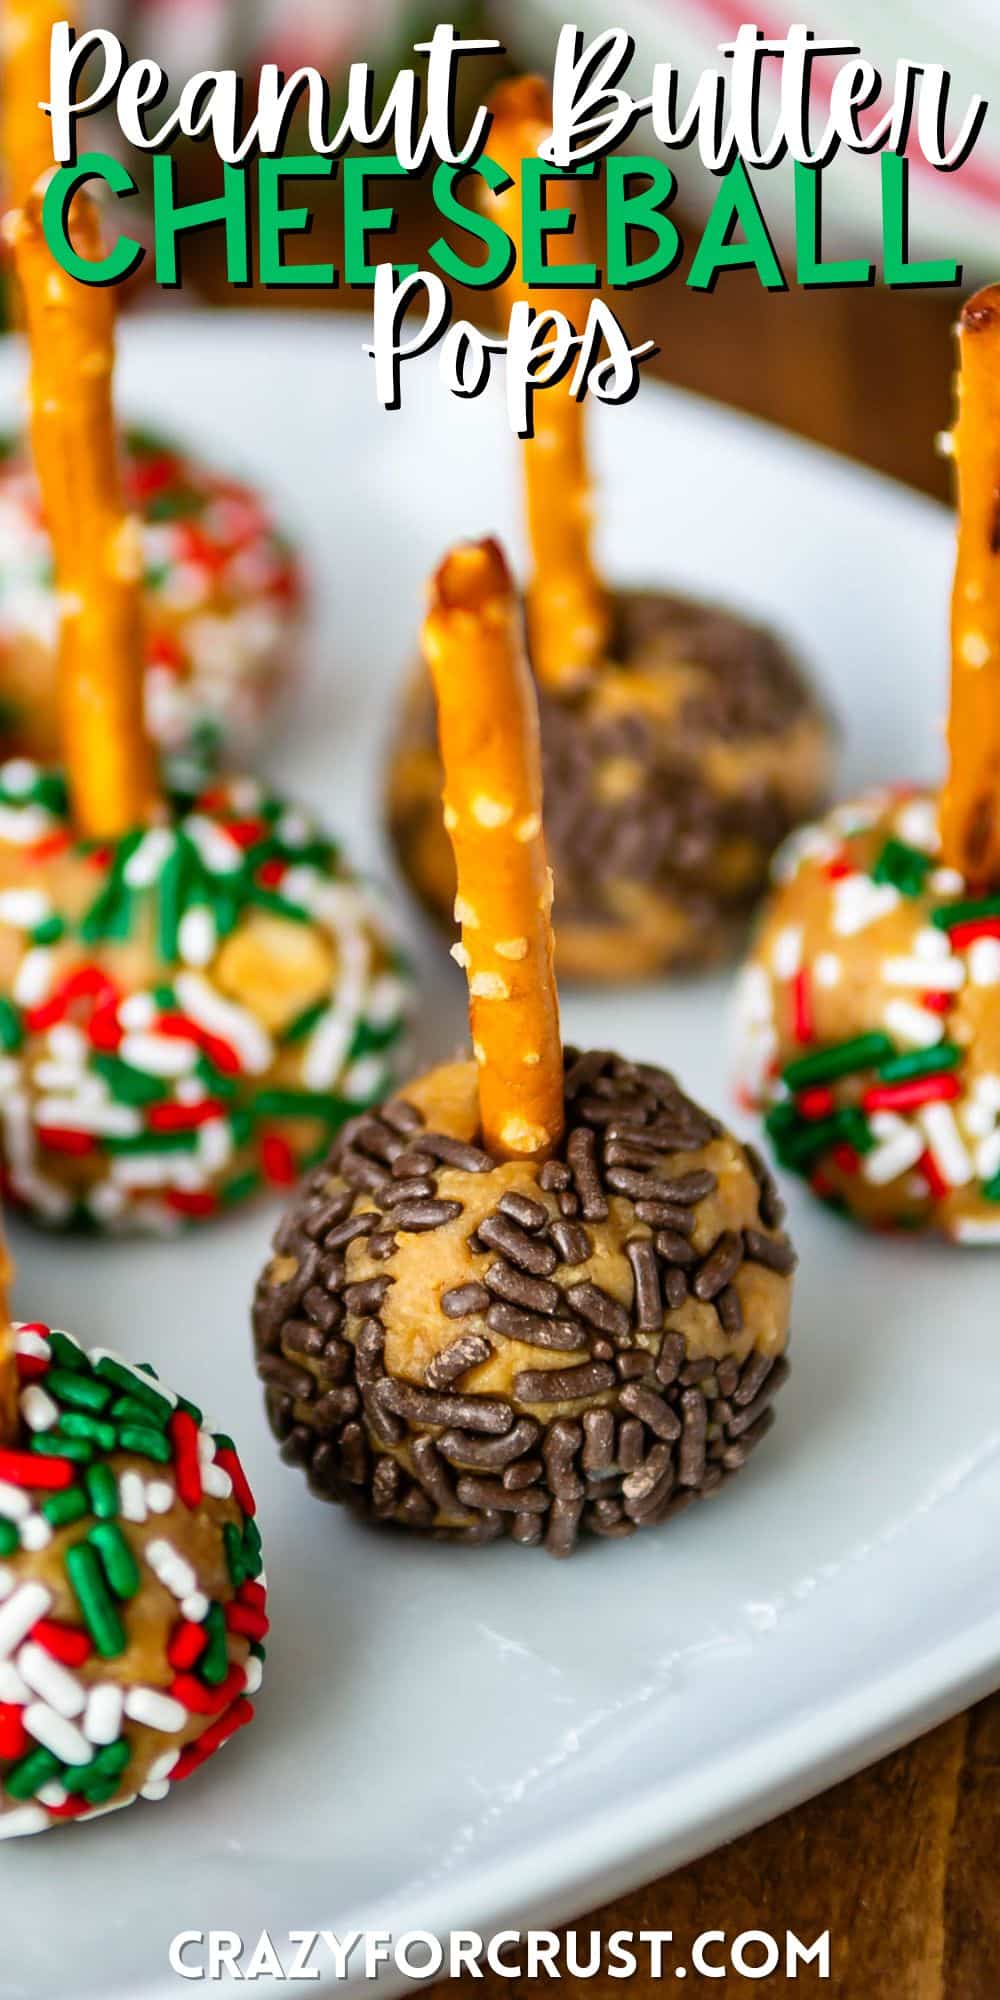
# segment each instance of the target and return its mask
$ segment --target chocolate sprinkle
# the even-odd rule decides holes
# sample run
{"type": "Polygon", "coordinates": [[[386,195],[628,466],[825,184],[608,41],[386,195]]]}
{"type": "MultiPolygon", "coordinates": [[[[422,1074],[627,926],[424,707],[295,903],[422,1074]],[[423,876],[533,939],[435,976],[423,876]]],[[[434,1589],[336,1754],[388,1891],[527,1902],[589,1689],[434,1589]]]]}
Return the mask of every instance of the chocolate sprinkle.
{"type": "Polygon", "coordinates": [[[492,1171],[497,1164],[476,1145],[424,1130],[420,1113],[400,1099],[351,1123],[325,1163],[313,1170],[275,1238],[275,1263],[259,1283],[253,1323],[268,1415],[287,1462],[302,1466],[314,1491],[374,1518],[480,1545],[503,1536],[565,1556],[584,1532],[611,1541],[655,1525],[721,1488],[765,1436],[788,1365],[753,1348],[743,1327],[740,1268],[746,1258],[787,1279],[795,1256],[773,1217],[781,1212],[767,1171],[745,1151],[756,1192],[756,1221],[740,1231],[705,1228],[718,1179],[708,1167],[677,1158],[708,1145],[722,1130],[664,1072],[596,1052],[582,1058],[566,1050],[568,1129],[560,1151],[525,1188],[506,1188],[468,1239],[470,1277],[438,1294],[439,1324],[475,1320],[428,1357],[422,1383],[387,1372],[384,1315],[390,1312],[397,1258],[421,1256],[418,1238],[460,1221],[464,1205],[452,1176],[492,1171]],[[538,1368],[515,1368],[510,1393],[461,1393],[461,1380],[509,1341],[540,1350],[538,1368]],[[688,1352],[685,1334],[670,1319],[689,1298],[689,1288],[718,1324],[718,1355],[688,1352]],[[623,1297],[578,1269],[600,1271],[611,1247],[632,1279],[623,1297]]]}

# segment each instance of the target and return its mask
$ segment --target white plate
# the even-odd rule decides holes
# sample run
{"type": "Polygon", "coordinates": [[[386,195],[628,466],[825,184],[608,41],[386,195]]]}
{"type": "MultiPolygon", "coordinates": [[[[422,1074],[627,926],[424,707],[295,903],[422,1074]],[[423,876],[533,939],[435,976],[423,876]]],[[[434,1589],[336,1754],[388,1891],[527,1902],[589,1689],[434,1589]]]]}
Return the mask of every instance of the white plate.
{"type": "MultiPolygon", "coordinates": [[[[275,1215],[259,1207],[172,1245],[78,1244],[15,1228],[19,1308],[156,1362],[239,1436],[260,1499],[275,1626],[257,1723],[210,1770],[165,1802],[2,1850],[0,1996],[12,2000],[167,2000],[180,1986],[167,1969],[167,1940],[180,1929],[262,1930],[491,1926],[509,1919],[554,1922],[712,1846],[827,1785],[1000,1681],[1000,1434],[995,1409],[997,1264],[990,1254],[863,1239],[791,1190],[792,1224],[802,1252],[792,1374],[775,1435],[733,1492],[655,1537],[589,1548],[563,1567],[512,1546],[462,1552],[362,1530],[315,1501],[276,1457],[250,1364],[246,1303],[275,1215]]],[[[422,576],[455,534],[514,529],[513,457],[497,407],[449,402],[427,369],[412,369],[399,415],[377,410],[360,322],[181,315],[125,328],[122,385],[126,406],[242,463],[275,490],[305,541],[319,587],[314,675],[296,724],[272,757],[272,775],[323,810],[365,863],[385,863],[378,827],[379,747],[417,615],[422,576]]],[[[722,409],[647,384],[636,403],[596,424],[608,561],[616,573],[709,589],[776,617],[809,654],[846,724],[845,781],[937,769],[934,721],[942,703],[950,536],[947,516],[916,497],[722,409]]],[[[717,1109],[727,1102],[722,1040],[726,980],[606,996],[566,995],[566,1034],[678,1066],[688,1086],[717,1109]]],[[[461,981],[426,932],[417,939],[426,996],[421,1055],[446,1054],[462,1031],[461,981]]],[[[11,408],[19,373],[12,350],[0,354],[0,401],[11,408]]]]}

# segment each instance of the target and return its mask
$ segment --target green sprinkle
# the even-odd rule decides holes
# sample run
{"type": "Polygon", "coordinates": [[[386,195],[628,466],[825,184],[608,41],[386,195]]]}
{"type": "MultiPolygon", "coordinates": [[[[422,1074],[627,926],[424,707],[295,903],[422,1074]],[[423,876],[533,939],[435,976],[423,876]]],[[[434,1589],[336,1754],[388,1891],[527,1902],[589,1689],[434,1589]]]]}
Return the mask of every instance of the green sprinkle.
{"type": "Polygon", "coordinates": [[[992,1202],[1000,1202],[1000,1170],[982,1186],[982,1192],[985,1198],[992,1202]]]}
{"type": "Polygon", "coordinates": [[[225,1679],[229,1669],[228,1637],[223,1608],[219,1603],[213,1603],[204,1622],[208,1643],[198,1663],[198,1674],[209,1685],[220,1685],[225,1679]]]}
{"type": "Polygon", "coordinates": [[[110,1416],[118,1422],[147,1426],[154,1422],[165,1428],[168,1418],[168,1412],[162,1413],[155,1411],[137,1398],[129,1396],[122,1396],[111,1406],[110,1416]]]}
{"type": "Polygon", "coordinates": [[[796,1131],[782,1135],[775,1145],[781,1163],[801,1170],[836,1143],[846,1142],[861,1154],[871,1151],[874,1142],[866,1117],[857,1107],[846,1107],[827,1118],[813,1121],[802,1121],[796,1131]]]}
{"type": "Polygon", "coordinates": [[[204,1414],[200,1407],[186,1398],[178,1396],[177,1403],[177,1408],[189,1416],[200,1429],[204,1421],[204,1414]]]}
{"type": "Polygon", "coordinates": [[[140,1571],[134,1555],[117,1522],[104,1520],[91,1530],[88,1540],[97,1550],[108,1584],[117,1597],[128,1600],[137,1594],[141,1583],[140,1571]]]}
{"type": "Polygon", "coordinates": [[[91,1509],[87,1494],[82,1487],[75,1485],[52,1494],[42,1501],[40,1510],[51,1527],[59,1528],[72,1524],[84,1517],[91,1509]]]}
{"type": "Polygon", "coordinates": [[[84,1477],[92,1511],[99,1521],[114,1520],[118,1513],[118,1490],[114,1475],[106,1464],[96,1463],[86,1469],[84,1477]]]}
{"type": "Polygon", "coordinates": [[[253,1640],[249,1644],[249,1651],[250,1655],[261,1662],[265,1662],[267,1656],[265,1646],[261,1642],[253,1640]]]}
{"type": "Polygon", "coordinates": [[[254,1128],[254,1115],[248,1108],[238,1108],[229,1113],[228,1119],[231,1136],[236,1147],[244,1145],[251,1138],[254,1128]]]}
{"type": "Polygon", "coordinates": [[[82,1464],[88,1464],[93,1456],[93,1445],[86,1439],[65,1435],[58,1429],[44,1434],[37,1434],[32,1439],[30,1449],[41,1456],[59,1457],[82,1464]]]}
{"type": "Polygon", "coordinates": [[[220,1199],[225,1204],[234,1204],[245,1199],[256,1191],[261,1183],[261,1176],[254,1170],[249,1170],[235,1177],[220,1190],[220,1199]]]}
{"type": "Polygon", "coordinates": [[[30,933],[31,941],[34,945],[41,946],[51,945],[61,940],[66,931],[65,921],[59,916],[54,914],[37,925],[30,933]]]}
{"type": "Polygon", "coordinates": [[[160,958],[168,966],[178,958],[178,929],[184,906],[185,882],[187,872],[187,858],[179,841],[162,867],[157,885],[158,904],[157,909],[157,938],[160,958]]]}
{"type": "Polygon", "coordinates": [[[263,1567],[262,1558],[262,1544],[260,1532],[254,1519],[251,1517],[246,1520],[243,1539],[244,1555],[244,1563],[248,1578],[255,1579],[260,1573],[263,1567]]]}
{"type": "Polygon", "coordinates": [[[229,1434],[214,1432],[212,1434],[214,1443],[217,1449],[221,1449],[228,1450],[235,1453],[236,1448],[233,1439],[229,1434]]]}
{"type": "Polygon", "coordinates": [[[126,1635],[121,1620],[107,1589],[96,1551],[85,1540],[70,1546],[65,1555],[66,1572],[88,1631],[100,1656],[107,1659],[118,1657],[126,1648],[126,1635]]]}
{"type": "Polygon", "coordinates": [[[113,1357],[105,1355],[96,1364],[97,1374],[128,1395],[155,1409],[158,1421],[168,1421],[173,1405],[171,1399],[163,1394],[145,1372],[130,1368],[113,1357]]]}
{"type": "Polygon", "coordinates": [[[919,1049],[903,1055],[894,1057],[879,1068],[878,1073],[880,1080],[887,1082],[901,1081],[955,1067],[962,1060],[963,1052],[957,1045],[943,1042],[926,1049],[919,1049]]]}
{"type": "Polygon", "coordinates": [[[161,984],[153,987],[153,997],[156,1004],[162,1011],[174,1011],[177,1006],[177,999],[176,992],[173,986],[169,984],[161,984]]]}
{"type": "Polygon", "coordinates": [[[0,1045],[6,1053],[13,1053],[20,1047],[23,1039],[23,1031],[20,1016],[15,1006],[4,996],[0,1001],[0,1045]]]}
{"type": "Polygon", "coordinates": [[[331,1114],[331,1107],[335,1100],[327,1093],[303,1090],[283,1089],[272,1089],[260,1092],[254,1101],[253,1109],[257,1118],[296,1117],[316,1117],[327,1119],[331,1114]]]}
{"type": "Polygon", "coordinates": [[[168,1094],[168,1082],[144,1071],[111,1054],[96,1053],[91,1058],[92,1066],[105,1081],[112,1095],[117,1101],[134,1106],[144,1106],[160,1101],[168,1094]]]}
{"type": "Polygon", "coordinates": [[[874,1067],[894,1055],[893,1044],[888,1036],[878,1030],[830,1046],[792,1061],[783,1072],[783,1079],[790,1090],[794,1090],[839,1078],[856,1070],[874,1067]]]}
{"type": "Polygon", "coordinates": [[[118,1789],[118,1781],[116,1777],[94,1778],[86,1785],[80,1787],[80,1794],[91,1807],[97,1807],[110,1801],[118,1789]]]}
{"type": "Polygon", "coordinates": [[[71,1410],[62,1412],[60,1419],[60,1428],[56,1435],[63,1439],[68,1438],[89,1441],[104,1451],[114,1450],[116,1442],[116,1431],[114,1426],[88,1414],[71,1410]]]}
{"type": "Polygon", "coordinates": [[[45,1379],[45,1387],[59,1402],[91,1412],[100,1412],[106,1407],[112,1392],[93,1375],[79,1373],[59,1367],[50,1369],[45,1379]]]}
{"type": "Polygon", "coordinates": [[[238,1086],[234,1079],[217,1069],[204,1054],[199,1054],[195,1064],[195,1072],[204,1086],[208,1095],[228,1101],[238,1095],[238,1086]]]}
{"type": "Polygon", "coordinates": [[[242,1537],[234,1524],[228,1521],[223,1523],[222,1532],[226,1559],[231,1581],[236,1591],[247,1578],[249,1573],[245,1567],[242,1537]]]}
{"type": "Polygon", "coordinates": [[[309,925],[314,921],[312,914],[304,906],[285,899],[277,892],[262,888],[254,883],[249,887],[248,898],[250,903],[275,915],[300,924],[309,925]]]}
{"type": "Polygon", "coordinates": [[[931,913],[931,921],[938,928],[948,930],[957,924],[1000,915],[1000,896],[994,895],[988,898],[963,900],[941,906],[931,913]]]}
{"type": "Polygon", "coordinates": [[[52,1329],[47,1336],[52,1358],[59,1370],[68,1370],[74,1373],[91,1373],[91,1365],[86,1355],[73,1339],[60,1330],[52,1329]]]}
{"type": "Polygon", "coordinates": [[[162,1432],[155,1430],[150,1426],[128,1424],[120,1427],[118,1434],[118,1447],[150,1458],[162,1464],[168,1464],[172,1458],[171,1445],[162,1432]]]}
{"type": "Polygon", "coordinates": [[[313,1029],[328,1010],[329,1002],[321,999],[308,1007],[296,1017],[286,1029],[282,1038],[285,1043],[294,1043],[305,1038],[313,1029]]]}
{"type": "Polygon", "coordinates": [[[197,1130],[181,1131],[150,1132],[146,1131],[131,1135],[102,1135],[102,1146],[107,1153],[120,1156],[191,1152],[197,1149],[198,1141],[197,1130]]]}
{"type": "Polygon", "coordinates": [[[61,1770],[60,1760],[44,1747],[40,1746],[27,1754],[6,1773],[4,1780],[4,1789],[9,1796],[19,1801],[25,1801],[33,1797],[41,1787],[59,1774],[61,1770]]]}
{"type": "Polygon", "coordinates": [[[11,1521],[0,1517],[0,1556],[10,1556],[20,1548],[20,1536],[16,1525],[11,1521]]]}
{"type": "Polygon", "coordinates": [[[931,856],[894,837],[890,837],[885,843],[871,872],[871,878],[878,884],[891,884],[903,894],[912,897],[922,894],[927,875],[934,864],[931,856]]]}

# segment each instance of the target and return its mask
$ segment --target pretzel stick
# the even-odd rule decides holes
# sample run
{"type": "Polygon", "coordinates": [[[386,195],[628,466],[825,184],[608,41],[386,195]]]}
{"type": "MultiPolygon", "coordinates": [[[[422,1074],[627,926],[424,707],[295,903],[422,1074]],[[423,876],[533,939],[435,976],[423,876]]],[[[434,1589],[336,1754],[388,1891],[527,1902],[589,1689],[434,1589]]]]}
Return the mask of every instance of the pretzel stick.
{"type": "Polygon", "coordinates": [[[557,1145],[563,1129],[563,1073],[550,915],[552,892],[542,830],[540,749],[536,693],[524,649],[517,597],[500,546],[491,540],[459,546],[443,562],[432,581],[422,641],[436,692],[440,742],[445,772],[444,813],[456,860],[458,888],[455,910],[462,927],[462,943],[454,950],[467,972],[473,1045],[478,1064],[481,1123],[485,1145],[499,1157],[545,1160],[557,1145]]]}
{"type": "MultiPolygon", "coordinates": [[[[535,399],[534,436],[523,441],[525,498],[532,567],[527,596],[532,660],[541,684],[556,691],[587,681],[607,651],[610,629],[610,602],[595,569],[591,549],[592,501],[585,446],[583,409],[563,383],[541,391],[535,399]]],[[[498,221],[516,247],[515,273],[500,290],[506,311],[523,299],[542,312],[561,310],[582,333],[591,296],[583,290],[527,288],[523,280],[522,161],[534,155],[551,130],[551,98],[540,78],[524,77],[500,84],[489,99],[492,123],[486,152],[512,180],[512,187],[495,196],[483,184],[482,207],[498,221]]],[[[552,264],[583,261],[580,203],[563,189],[562,198],[577,215],[574,235],[549,237],[547,255],[552,264]]]]}
{"type": "Polygon", "coordinates": [[[13,1276],[13,1266],[5,1240],[0,1233],[0,1444],[9,1443],[17,1438],[20,1425],[19,1406],[19,1383],[14,1334],[9,1311],[9,1291],[13,1276]]]}
{"type": "MultiPolygon", "coordinates": [[[[83,837],[116,838],[148,816],[156,797],[152,754],[143,721],[142,552],[138,524],[126,511],[120,484],[112,403],[114,309],[110,287],[79,284],[58,270],[44,240],[38,194],[6,221],[23,299],[31,356],[30,413],[34,458],[53,547],[61,608],[59,683],[61,735],[76,827],[83,837]]],[[[99,221],[89,198],[77,197],[75,239],[81,254],[94,260],[101,254],[99,221]]]]}
{"type": "Polygon", "coordinates": [[[53,23],[67,18],[70,9],[59,0],[3,0],[0,35],[3,63],[3,140],[5,197],[11,207],[22,207],[41,177],[52,171],[54,165],[50,120],[38,107],[50,97],[49,53],[53,23]]]}
{"type": "Polygon", "coordinates": [[[951,694],[948,727],[949,770],[941,801],[941,828],[944,859],[974,883],[1000,883],[1000,285],[980,292],[965,305],[959,320],[959,413],[953,436],[958,478],[958,546],[951,619],[951,694]]]}

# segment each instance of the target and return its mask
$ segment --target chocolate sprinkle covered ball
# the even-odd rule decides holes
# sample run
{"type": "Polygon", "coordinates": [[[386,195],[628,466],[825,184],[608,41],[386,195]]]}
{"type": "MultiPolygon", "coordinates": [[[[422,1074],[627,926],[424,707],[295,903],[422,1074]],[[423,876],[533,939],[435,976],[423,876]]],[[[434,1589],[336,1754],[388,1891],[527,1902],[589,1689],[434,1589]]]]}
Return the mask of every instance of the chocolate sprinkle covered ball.
{"type": "Polygon", "coordinates": [[[249,779],[226,778],[198,795],[167,800],[162,817],[115,840],[82,839],[72,827],[63,775],[18,758],[0,766],[0,1156],[9,1200],[46,1224],[162,1231],[217,1214],[267,1184],[288,1188],[302,1168],[324,1157],[338,1126],[392,1085],[408,1008],[409,982],[374,895],[351,874],[338,849],[308,818],[249,779]]]}
{"type": "MultiPolygon", "coordinates": [[[[173,441],[135,428],[126,435],[122,466],[125,499],[141,524],[146,661],[145,694],[148,730],[161,751],[215,758],[222,749],[244,758],[256,745],[276,703],[298,672],[303,605],[303,580],[297,559],[259,496],[245,485],[192,459],[173,441]]],[[[51,547],[37,483],[22,440],[0,435],[0,721],[6,746],[45,760],[57,755],[56,670],[59,610],[51,547]]]]}
{"type": "MultiPolygon", "coordinates": [[[[828,788],[832,734],[824,712],[787,650],[773,633],[718,607],[650,591],[627,591],[613,598],[614,624],[608,658],[584,685],[566,692],[539,687],[547,844],[556,882],[557,967],[564,976],[617,981],[713,962],[734,950],[741,927],[764,887],[770,856],[791,829],[824,803],[828,788]]],[[[441,778],[430,687],[422,668],[411,684],[390,764],[387,799],[389,824],[403,869],[423,902],[443,922],[453,921],[455,868],[441,813],[441,778]]]]}
{"type": "Polygon", "coordinates": [[[162,1385],[153,1372],[105,1350],[84,1351],[69,1334],[34,1323],[3,1329],[17,1373],[14,1427],[0,1438],[0,1839],[39,1832],[143,1799],[163,1799],[252,1718],[268,1628],[265,1585],[253,1499],[231,1438],[206,1428],[200,1410],[162,1385]]]}
{"type": "Polygon", "coordinates": [[[766,1128],[780,1164],[806,1178],[820,1199],[872,1226],[933,1230],[965,1245],[1000,1243],[1000,896],[971,886],[957,870],[942,863],[938,800],[926,791],[884,791],[839,807],[824,821],[797,834],[776,861],[776,887],[742,978],[739,1011],[739,1078],[746,1102],[764,1110],[766,1128]]]}
{"type": "Polygon", "coordinates": [[[608,1054],[565,1051],[565,1135],[546,1163],[498,1158],[482,1146],[475,1062],[437,1069],[344,1130],[325,1164],[313,1171],[279,1231],[256,1293],[253,1331],[269,1419],[287,1461],[302,1467],[313,1492],[371,1518],[466,1542],[512,1539],[566,1556],[583,1532],[617,1540],[664,1522],[729,1481],[772,1425],[772,1399],[784,1380],[793,1255],[772,1181],[757,1156],[687,1098],[665,1071],[608,1054]]]}

